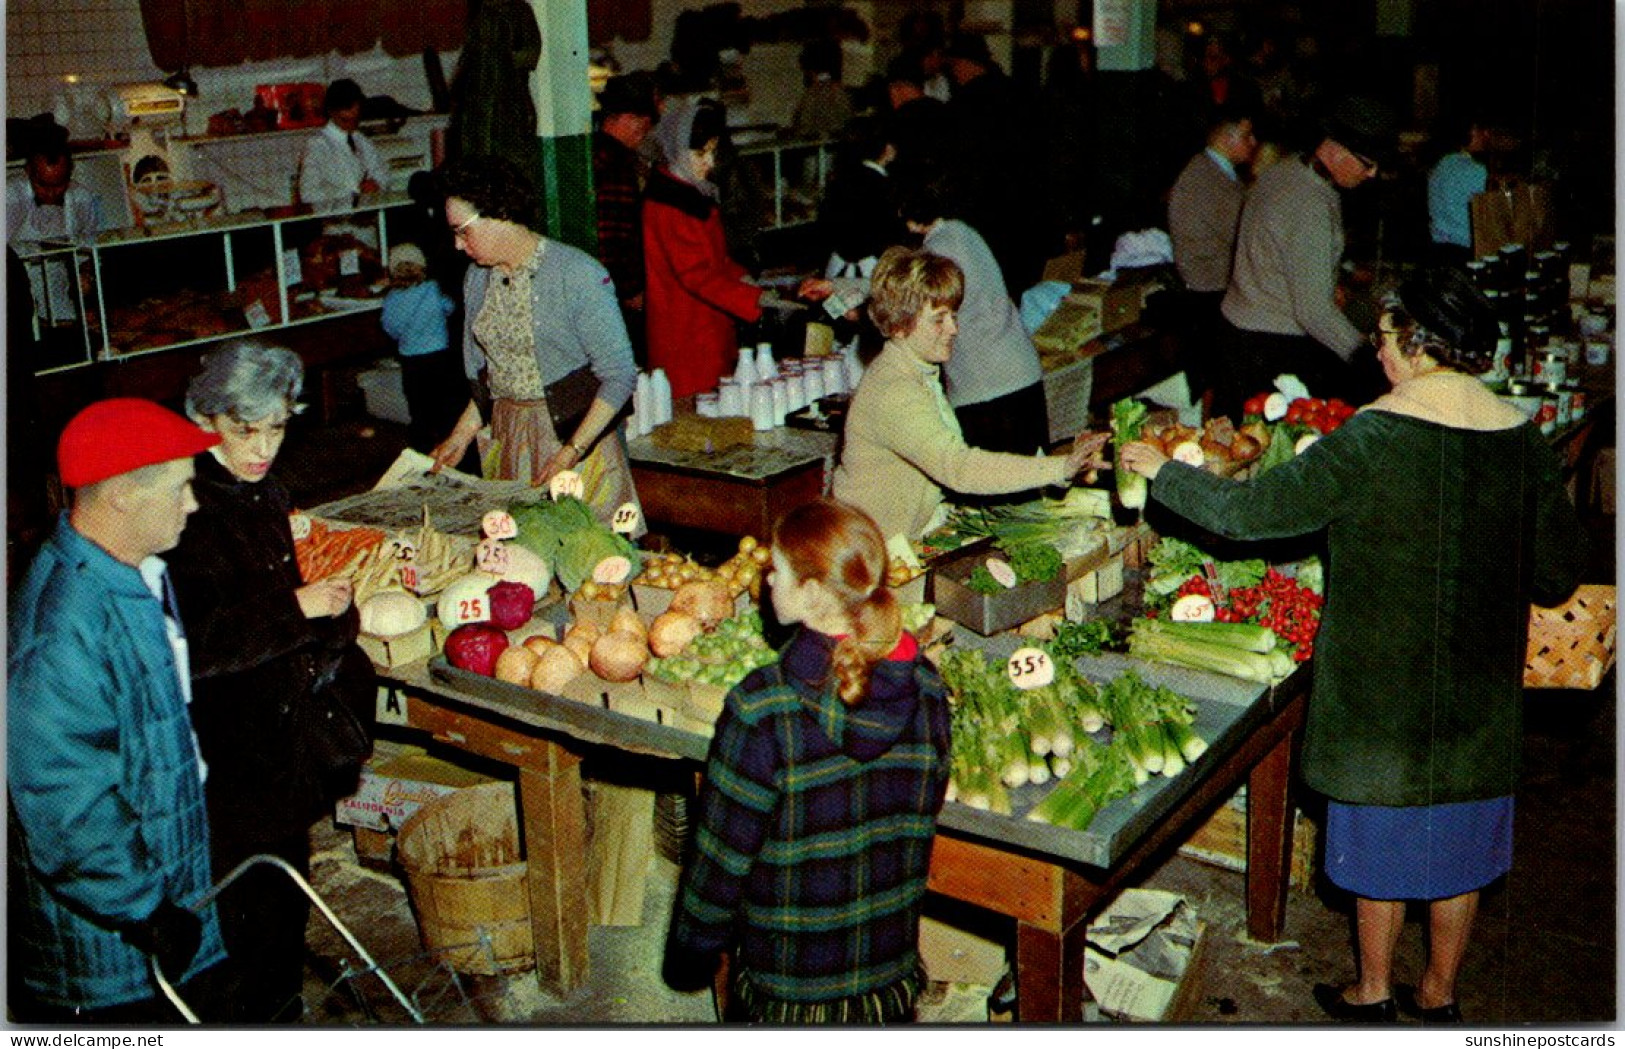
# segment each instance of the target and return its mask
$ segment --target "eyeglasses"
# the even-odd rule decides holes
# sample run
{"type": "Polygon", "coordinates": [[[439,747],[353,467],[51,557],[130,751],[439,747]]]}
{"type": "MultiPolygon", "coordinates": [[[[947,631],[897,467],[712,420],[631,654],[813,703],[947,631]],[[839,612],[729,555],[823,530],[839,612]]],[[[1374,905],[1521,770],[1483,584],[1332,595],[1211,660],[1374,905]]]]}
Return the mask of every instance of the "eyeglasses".
{"type": "Polygon", "coordinates": [[[472,225],[484,217],[476,213],[462,223],[451,226],[450,231],[454,240],[466,237],[468,231],[472,225]]]}

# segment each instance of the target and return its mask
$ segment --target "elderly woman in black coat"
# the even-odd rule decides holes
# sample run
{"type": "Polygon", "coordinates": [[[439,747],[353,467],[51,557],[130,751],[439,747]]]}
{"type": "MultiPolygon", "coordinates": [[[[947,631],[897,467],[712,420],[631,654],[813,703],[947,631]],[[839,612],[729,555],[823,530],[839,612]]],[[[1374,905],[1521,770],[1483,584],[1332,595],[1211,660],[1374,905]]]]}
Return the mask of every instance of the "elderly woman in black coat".
{"type": "MultiPolygon", "coordinates": [[[[309,827],[355,787],[361,759],[334,769],[310,737],[302,703],[322,688],[346,704],[363,727],[371,723],[374,686],[371,663],[355,643],[358,623],[348,580],[301,581],[291,529],[289,496],[270,473],[292,415],[300,410],[303,364],[292,351],[243,339],[209,353],[186,393],[186,413],[202,427],[221,434],[222,443],[197,457],[194,490],[199,505],[169,561],[190,649],[193,683],[192,719],[204,761],[214,875],[218,882],[247,857],[266,852],[309,874],[309,827]]],[[[308,899],[286,875],[261,864],[237,879],[219,898],[222,930],[237,978],[233,1022],[256,1024],[299,1020],[308,899]]]]}

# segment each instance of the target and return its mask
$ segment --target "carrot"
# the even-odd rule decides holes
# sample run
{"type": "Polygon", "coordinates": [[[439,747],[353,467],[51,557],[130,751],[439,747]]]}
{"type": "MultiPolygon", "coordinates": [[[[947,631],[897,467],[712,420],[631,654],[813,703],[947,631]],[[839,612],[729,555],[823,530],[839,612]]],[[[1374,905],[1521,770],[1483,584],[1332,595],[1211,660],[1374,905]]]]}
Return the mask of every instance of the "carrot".
{"type": "Polygon", "coordinates": [[[385,537],[383,532],[372,528],[337,530],[313,521],[310,535],[296,546],[301,576],[307,583],[320,581],[353,566],[361,554],[382,542],[385,537]]]}

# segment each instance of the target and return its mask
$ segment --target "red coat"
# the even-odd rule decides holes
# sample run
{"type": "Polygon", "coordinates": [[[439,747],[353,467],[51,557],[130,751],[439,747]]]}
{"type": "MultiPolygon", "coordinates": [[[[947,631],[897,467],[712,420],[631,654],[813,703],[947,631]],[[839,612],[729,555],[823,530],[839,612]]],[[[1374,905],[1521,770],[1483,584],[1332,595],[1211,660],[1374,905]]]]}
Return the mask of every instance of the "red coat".
{"type": "Polygon", "coordinates": [[[723,375],[732,373],[737,357],[736,319],[752,323],[761,315],[761,289],[743,282],[747,271],[728,257],[720,214],[714,201],[660,169],[651,174],[644,199],[643,228],[646,282],[645,301],[649,365],[665,369],[675,398],[715,388],[723,375]]]}

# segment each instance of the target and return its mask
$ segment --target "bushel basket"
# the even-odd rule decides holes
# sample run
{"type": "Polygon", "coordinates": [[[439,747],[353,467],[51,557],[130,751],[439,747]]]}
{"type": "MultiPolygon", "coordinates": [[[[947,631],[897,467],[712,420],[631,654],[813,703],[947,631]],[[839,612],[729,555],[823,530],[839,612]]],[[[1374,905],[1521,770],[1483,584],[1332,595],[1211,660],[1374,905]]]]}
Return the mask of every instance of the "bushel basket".
{"type": "Polygon", "coordinates": [[[1616,628],[1615,615],[1616,589],[1613,585],[1587,584],[1580,586],[1567,602],[1555,608],[1534,607],[1531,614],[1524,680],[1525,688],[1595,689],[1615,662],[1616,628]]]}

